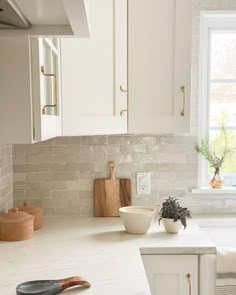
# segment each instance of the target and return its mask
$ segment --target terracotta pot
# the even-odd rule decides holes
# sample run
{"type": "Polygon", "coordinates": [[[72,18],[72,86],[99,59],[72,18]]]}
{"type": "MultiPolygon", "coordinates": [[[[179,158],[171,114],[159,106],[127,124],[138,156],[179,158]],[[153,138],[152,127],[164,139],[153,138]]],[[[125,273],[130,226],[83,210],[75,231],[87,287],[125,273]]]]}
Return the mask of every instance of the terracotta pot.
{"type": "Polygon", "coordinates": [[[166,218],[162,218],[161,220],[163,224],[166,231],[167,232],[173,234],[175,234],[179,232],[182,227],[181,221],[179,220],[175,222],[174,221],[173,219],[166,218]]]}
{"type": "Polygon", "coordinates": [[[43,213],[42,208],[31,205],[30,205],[26,202],[25,202],[22,207],[19,207],[19,211],[22,211],[32,215],[35,217],[34,222],[34,230],[40,229],[42,227],[43,221],[43,213]]]}
{"type": "Polygon", "coordinates": [[[32,238],[34,230],[34,216],[31,215],[24,212],[20,212],[17,207],[13,209],[9,210],[9,212],[0,217],[0,240],[5,241],[19,241],[26,240],[32,238]]]}

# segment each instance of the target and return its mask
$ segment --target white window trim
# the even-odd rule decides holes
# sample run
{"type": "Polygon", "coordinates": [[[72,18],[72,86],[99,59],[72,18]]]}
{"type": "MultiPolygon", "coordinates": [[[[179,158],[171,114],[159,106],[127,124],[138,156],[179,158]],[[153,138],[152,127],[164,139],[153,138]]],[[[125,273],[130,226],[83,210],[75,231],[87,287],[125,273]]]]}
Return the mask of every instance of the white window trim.
{"type": "MultiPolygon", "coordinates": [[[[236,15],[235,11],[225,11],[221,12],[217,11],[202,11],[200,18],[200,45],[199,68],[199,109],[199,125],[198,140],[200,145],[203,137],[208,133],[209,119],[209,91],[208,86],[210,64],[210,41],[209,34],[212,29],[231,30],[236,30],[236,15]]],[[[207,172],[208,162],[202,158],[204,157],[199,156],[198,161],[199,172],[198,175],[198,187],[202,189],[202,191],[211,190],[209,189],[207,172]]],[[[231,190],[236,190],[236,187],[232,187],[231,190]]],[[[223,193],[227,193],[228,189],[223,193]]]]}

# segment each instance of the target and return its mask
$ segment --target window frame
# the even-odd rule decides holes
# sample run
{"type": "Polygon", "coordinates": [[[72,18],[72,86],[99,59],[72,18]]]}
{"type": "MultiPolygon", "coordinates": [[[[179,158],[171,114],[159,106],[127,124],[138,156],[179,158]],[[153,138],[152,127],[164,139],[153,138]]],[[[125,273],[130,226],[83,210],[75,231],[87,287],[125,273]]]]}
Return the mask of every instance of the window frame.
{"type": "MultiPolygon", "coordinates": [[[[207,134],[209,133],[209,113],[210,107],[209,95],[210,87],[209,89],[210,81],[210,58],[211,40],[210,35],[213,30],[216,31],[228,31],[232,30],[236,31],[236,13],[232,11],[226,11],[222,12],[216,11],[202,11],[200,17],[200,45],[199,68],[199,125],[198,140],[200,145],[201,139],[207,134]]],[[[207,187],[209,184],[208,167],[208,163],[203,157],[199,156],[198,165],[199,163],[198,183],[198,187],[207,187]]],[[[231,186],[236,183],[236,173],[234,174],[228,174],[224,176],[226,181],[231,183],[231,186]]]]}

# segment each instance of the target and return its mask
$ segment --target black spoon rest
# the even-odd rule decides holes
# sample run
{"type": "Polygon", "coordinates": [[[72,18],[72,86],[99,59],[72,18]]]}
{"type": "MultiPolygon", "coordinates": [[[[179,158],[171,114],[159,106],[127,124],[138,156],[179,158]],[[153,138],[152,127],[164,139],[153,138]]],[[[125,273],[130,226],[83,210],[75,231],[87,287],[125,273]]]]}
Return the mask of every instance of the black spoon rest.
{"type": "Polygon", "coordinates": [[[55,280],[42,280],[23,282],[25,283],[20,284],[16,287],[16,291],[17,295],[55,295],[60,293],[66,289],[71,287],[74,286],[78,286],[91,287],[90,283],[86,281],[82,278],[78,276],[74,277],[68,278],[67,279],[55,280]]]}

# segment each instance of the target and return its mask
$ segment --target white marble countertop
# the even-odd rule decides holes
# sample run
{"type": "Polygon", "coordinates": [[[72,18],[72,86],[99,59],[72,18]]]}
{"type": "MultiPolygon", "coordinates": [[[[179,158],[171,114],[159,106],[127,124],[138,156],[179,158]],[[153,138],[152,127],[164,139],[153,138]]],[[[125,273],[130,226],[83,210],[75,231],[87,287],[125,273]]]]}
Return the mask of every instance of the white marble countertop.
{"type": "Polygon", "coordinates": [[[192,254],[215,253],[215,246],[208,238],[193,222],[189,222],[187,229],[176,235],[166,234],[162,228],[154,223],[148,235],[130,235],[125,232],[120,218],[88,218],[64,217],[46,217],[43,229],[35,232],[33,239],[20,242],[0,242],[0,261],[1,273],[0,277],[1,295],[14,295],[16,285],[24,281],[42,279],[58,279],[78,275],[82,276],[93,285],[88,289],[70,289],[62,294],[111,295],[150,295],[149,289],[142,263],[140,252],[146,254],[192,254]]]}

